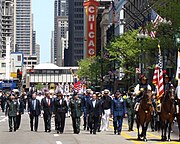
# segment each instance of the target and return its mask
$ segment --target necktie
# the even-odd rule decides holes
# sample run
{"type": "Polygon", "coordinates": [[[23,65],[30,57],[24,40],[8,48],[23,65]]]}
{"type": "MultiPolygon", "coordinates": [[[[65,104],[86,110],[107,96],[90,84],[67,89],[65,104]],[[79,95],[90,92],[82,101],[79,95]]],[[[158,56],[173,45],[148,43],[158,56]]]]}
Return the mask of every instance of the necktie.
{"type": "Polygon", "coordinates": [[[48,99],[48,106],[50,106],[50,99],[48,99]]]}

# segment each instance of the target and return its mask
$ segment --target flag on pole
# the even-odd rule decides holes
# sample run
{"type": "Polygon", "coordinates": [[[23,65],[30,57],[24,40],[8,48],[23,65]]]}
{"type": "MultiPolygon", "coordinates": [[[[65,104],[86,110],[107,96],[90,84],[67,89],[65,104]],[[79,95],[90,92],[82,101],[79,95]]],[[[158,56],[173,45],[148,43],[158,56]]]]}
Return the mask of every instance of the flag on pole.
{"type": "Polygon", "coordinates": [[[157,99],[159,100],[162,96],[164,93],[164,89],[163,76],[162,63],[161,54],[160,45],[158,44],[159,51],[158,56],[158,63],[156,65],[154,72],[153,80],[153,84],[156,86],[157,94],[157,99]]]}
{"type": "MultiPolygon", "coordinates": [[[[163,20],[163,18],[159,15],[152,9],[151,12],[151,20],[153,25],[152,28],[154,29],[158,27],[159,23],[161,23],[163,20]]],[[[150,32],[150,36],[151,38],[155,38],[157,33],[155,30],[153,30],[150,32]]]]}
{"type": "Polygon", "coordinates": [[[178,81],[177,92],[177,96],[179,100],[180,98],[180,52],[178,51],[177,65],[176,78],[178,81]]]}

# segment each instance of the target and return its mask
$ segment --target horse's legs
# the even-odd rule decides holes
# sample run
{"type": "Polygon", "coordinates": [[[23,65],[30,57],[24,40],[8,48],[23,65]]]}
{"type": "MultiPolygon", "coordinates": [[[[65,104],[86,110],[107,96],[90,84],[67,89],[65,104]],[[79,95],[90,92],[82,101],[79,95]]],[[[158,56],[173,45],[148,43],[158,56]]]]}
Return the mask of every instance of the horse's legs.
{"type": "Polygon", "coordinates": [[[142,139],[140,138],[139,129],[139,123],[137,121],[137,125],[138,135],[138,140],[142,139]]]}
{"type": "Polygon", "coordinates": [[[165,127],[164,132],[164,140],[167,140],[167,131],[168,125],[168,121],[166,119],[165,124],[165,125],[164,129],[165,127]]]}
{"type": "Polygon", "coordinates": [[[168,130],[168,141],[171,141],[170,136],[171,131],[172,123],[169,122],[168,125],[169,125],[168,130]]]}
{"type": "Polygon", "coordinates": [[[161,135],[161,140],[164,141],[164,134],[163,136],[164,132],[163,134],[164,130],[164,126],[165,128],[164,122],[162,122],[161,129],[162,134],[161,135]]]}
{"type": "Polygon", "coordinates": [[[143,137],[145,138],[143,138],[146,143],[147,141],[146,134],[148,126],[149,123],[145,123],[143,127],[143,137]]]}

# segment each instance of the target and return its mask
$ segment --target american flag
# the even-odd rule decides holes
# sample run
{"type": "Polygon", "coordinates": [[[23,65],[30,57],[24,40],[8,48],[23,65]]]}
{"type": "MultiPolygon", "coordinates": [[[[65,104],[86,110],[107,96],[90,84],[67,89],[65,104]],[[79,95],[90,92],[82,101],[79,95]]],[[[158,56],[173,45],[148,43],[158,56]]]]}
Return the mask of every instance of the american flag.
{"type": "Polygon", "coordinates": [[[78,92],[81,90],[82,86],[81,82],[79,81],[75,83],[74,84],[74,90],[78,92]]]}
{"type": "MultiPolygon", "coordinates": [[[[157,28],[160,22],[161,23],[163,20],[163,18],[159,15],[152,9],[151,12],[151,20],[153,24],[153,29],[157,28]]],[[[157,33],[155,30],[152,30],[150,33],[150,37],[153,38],[155,38],[157,33]]]]}
{"type": "Polygon", "coordinates": [[[156,86],[157,94],[157,99],[160,99],[164,93],[164,90],[163,77],[162,63],[161,54],[160,45],[158,45],[159,50],[158,57],[158,63],[156,65],[154,72],[153,80],[153,84],[156,86]]]}

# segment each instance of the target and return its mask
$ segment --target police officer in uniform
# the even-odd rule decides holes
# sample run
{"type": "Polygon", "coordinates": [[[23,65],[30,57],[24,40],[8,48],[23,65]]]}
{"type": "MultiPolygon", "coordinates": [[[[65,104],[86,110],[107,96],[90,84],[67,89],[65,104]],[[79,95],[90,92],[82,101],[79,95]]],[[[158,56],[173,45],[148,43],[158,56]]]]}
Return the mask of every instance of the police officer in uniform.
{"type": "Polygon", "coordinates": [[[117,91],[115,95],[115,97],[112,101],[111,113],[113,117],[114,135],[115,134],[118,132],[118,135],[120,135],[122,130],[122,127],[123,119],[126,113],[126,103],[122,96],[121,95],[119,91],[117,91]]]}
{"type": "Polygon", "coordinates": [[[17,124],[16,123],[16,116],[19,115],[19,107],[18,103],[15,99],[15,96],[13,95],[12,94],[9,98],[9,99],[6,104],[5,115],[8,116],[9,124],[9,132],[12,132],[13,126],[12,128],[12,123],[14,127],[14,131],[16,131],[17,124]]]}
{"type": "Polygon", "coordinates": [[[165,75],[164,82],[164,91],[166,92],[169,88],[173,86],[171,82],[170,83],[170,79],[168,75],[165,75]]]}
{"type": "Polygon", "coordinates": [[[135,101],[136,102],[135,107],[136,113],[138,111],[139,107],[139,102],[141,99],[144,91],[148,90],[152,90],[151,86],[147,83],[147,79],[148,80],[145,76],[146,75],[141,75],[140,80],[139,78],[140,82],[140,83],[136,85],[135,89],[134,90],[134,95],[136,96],[135,101]]]}
{"type": "Polygon", "coordinates": [[[128,95],[129,96],[126,101],[126,107],[128,119],[128,123],[129,129],[128,131],[133,131],[134,118],[135,114],[134,107],[135,102],[133,96],[133,94],[129,92],[128,95]]]}
{"type": "Polygon", "coordinates": [[[72,99],[71,100],[69,104],[71,110],[71,114],[73,126],[73,129],[75,134],[79,134],[80,132],[80,118],[82,115],[83,110],[82,107],[82,102],[80,98],[79,99],[78,94],[79,93],[75,92],[72,99]]]}

